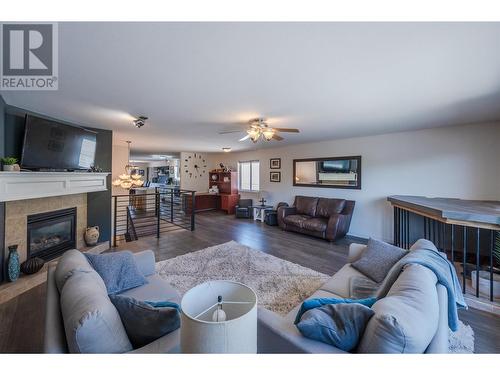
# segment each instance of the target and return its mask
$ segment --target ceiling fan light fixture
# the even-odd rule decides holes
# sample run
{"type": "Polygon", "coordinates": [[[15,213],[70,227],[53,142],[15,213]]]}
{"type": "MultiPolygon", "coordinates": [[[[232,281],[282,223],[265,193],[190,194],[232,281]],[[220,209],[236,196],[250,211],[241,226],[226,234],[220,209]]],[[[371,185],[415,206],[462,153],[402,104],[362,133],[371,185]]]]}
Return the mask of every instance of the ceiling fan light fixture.
{"type": "Polygon", "coordinates": [[[228,152],[232,151],[231,150],[231,147],[223,147],[222,150],[227,153],[228,152]]]}
{"type": "Polygon", "coordinates": [[[273,137],[275,133],[273,129],[271,128],[266,128],[262,131],[263,137],[264,135],[265,140],[269,141],[272,140],[273,137]]]}

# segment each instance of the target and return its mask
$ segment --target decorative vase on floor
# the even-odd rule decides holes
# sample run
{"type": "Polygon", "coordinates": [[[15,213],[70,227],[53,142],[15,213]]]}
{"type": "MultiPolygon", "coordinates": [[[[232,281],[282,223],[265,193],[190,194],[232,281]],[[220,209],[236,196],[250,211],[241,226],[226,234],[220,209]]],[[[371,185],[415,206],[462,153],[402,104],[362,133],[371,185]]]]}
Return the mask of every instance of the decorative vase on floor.
{"type": "Polygon", "coordinates": [[[99,230],[99,226],[93,226],[95,227],[90,227],[86,228],[84,235],[85,243],[86,241],[87,246],[94,246],[97,244],[100,234],[99,230]]]}
{"type": "Polygon", "coordinates": [[[17,249],[18,245],[13,245],[8,247],[9,252],[8,265],[8,279],[12,282],[17,280],[19,276],[20,270],[19,253],[18,255],[17,249]]]}

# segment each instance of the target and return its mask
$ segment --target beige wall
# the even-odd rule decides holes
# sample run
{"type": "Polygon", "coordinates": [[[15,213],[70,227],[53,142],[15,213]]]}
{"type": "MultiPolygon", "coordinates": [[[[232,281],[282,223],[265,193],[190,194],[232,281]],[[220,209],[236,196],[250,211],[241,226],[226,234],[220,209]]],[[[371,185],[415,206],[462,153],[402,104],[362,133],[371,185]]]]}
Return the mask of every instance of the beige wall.
{"type": "Polygon", "coordinates": [[[81,249],[85,246],[84,239],[84,234],[87,224],[87,194],[76,194],[63,196],[23,200],[10,202],[6,202],[5,242],[5,248],[7,252],[8,246],[17,244],[21,262],[27,259],[27,216],[29,215],[75,207],[77,208],[77,215],[76,234],[77,248],[81,249]]]}
{"type": "Polygon", "coordinates": [[[188,173],[193,171],[192,164],[186,164],[190,167],[186,168],[190,172],[186,173],[186,169],[184,166],[186,165],[185,159],[189,160],[189,156],[194,157],[195,152],[181,152],[180,161],[180,181],[181,189],[188,190],[193,190],[199,192],[207,192],[209,188],[209,179],[208,175],[209,171],[213,169],[215,165],[214,162],[214,154],[206,153],[196,153],[199,161],[198,164],[207,165],[207,167],[201,169],[205,169],[205,173],[201,173],[203,176],[190,177],[188,173]],[[204,164],[202,163],[203,159],[207,162],[204,164]],[[198,158],[201,154],[201,159],[198,158]]]}
{"type": "MultiPolygon", "coordinates": [[[[112,157],[112,181],[118,178],[119,174],[120,175],[126,172],[124,168],[128,161],[128,152],[126,143],[122,144],[124,145],[118,144],[113,144],[112,157]]],[[[128,191],[118,186],[118,187],[112,185],[112,195],[128,194],[128,191]]]]}
{"type": "MultiPolygon", "coordinates": [[[[214,155],[214,162],[222,162],[236,167],[238,160],[260,159],[260,174],[261,188],[270,194],[269,203],[274,204],[280,201],[293,202],[293,197],[299,194],[313,196],[336,197],[356,200],[356,205],[350,230],[350,234],[363,237],[372,237],[388,240],[392,240],[392,210],[386,199],[390,195],[422,195],[432,197],[451,197],[469,199],[481,199],[500,200],[500,123],[448,127],[328,141],[282,147],[268,148],[247,152],[220,154],[214,155]],[[301,158],[341,156],[362,155],[362,190],[357,190],[299,187],[292,186],[292,160],[301,158]],[[281,183],[269,183],[269,158],[282,158],[281,183]]],[[[245,194],[244,195],[257,199],[257,194],[245,194]]]]}

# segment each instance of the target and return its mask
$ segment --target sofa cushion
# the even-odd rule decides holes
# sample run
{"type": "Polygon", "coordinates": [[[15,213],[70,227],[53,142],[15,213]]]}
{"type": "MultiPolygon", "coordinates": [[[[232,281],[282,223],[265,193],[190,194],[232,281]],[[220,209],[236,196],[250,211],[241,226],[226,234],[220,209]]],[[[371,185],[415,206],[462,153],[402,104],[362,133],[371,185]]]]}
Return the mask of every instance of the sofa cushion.
{"type": "Polygon", "coordinates": [[[316,214],[317,202],[318,204],[318,198],[316,197],[296,196],[295,201],[295,205],[297,214],[308,215],[306,216],[314,217],[316,214]]]}
{"type": "Polygon", "coordinates": [[[305,221],[310,219],[312,217],[305,215],[301,215],[297,214],[295,215],[291,215],[285,216],[283,220],[286,224],[295,226],[301,228],[302,228],[302,226],[305,221]]]}
{"type": "Polygon", "coordinates": [[[416,264],[407,265],[391,288],[386,297],[379,300],[371,307],[376,313],[369,322],[357,351],[364,353],[424,353],[435,334],[438,326],[439,306],[436,285],[437,279],[434,273],[426,267],[416,264]]]}
{"type": "Polygon", "coordinates": [[[323,218],[311,218],[302,222],[302,228],[310,231],[321,232],[325,232],[327,227],[328,222],[327,219],[323,218]]]}
{"type": "Polygon", "coordinates": [[[340,296],[343,298],[350,298],[350,284],[351,278],[356,277],[367,278],[362,273],[353,268],[350,264],[346,264],[337,272],[324,284],[319,289],[330,292],[340,296]]]}
{"type": "Polygon", "coordinates": [[[128,338],[119,315],[116,309],[109,299],[105,285],[99,275],[93,270],[89,272],[74,272],[72,276],[68,278],[61,292],[60,303],[68,347],[70,353],[122,353],[132,350],[132,346],[128,338]]]}
{"type": "Polygon", "coordinates": [[[179,328],[180,322],[179,305],[175,303],[167,306],[156,306],[145,301],[141,301],[131,297],[119,295],[111,295],[110,299],[118,311],[128,336],[134,348],[136,349],[146,345],[163,336],[179,328]]]}
{"type": "Polygon", "coordinates": [[[332,345],[345,351],[350,351],[356,347],[364,331],[368,321],[374,314],[373,309],[358,303],[343,303],[339,304],[330,304],[309,310],[302,315],[301,319],[296,325],[303,336],[332,345]]]}
{"type": "Polygon", "coordinates": [[[59,260],[55,272],[55,281],[60,294],[61,293],[65,283],[74,271],[94,272],[92,267],[87,260],[83,253],[76,249],[72,249],[65,252],[59,260]]]}
{"type": "Polygon", "coordinates": [[[355,277],[350,277],[350,290],[349,297],[355,299],[367,298],[371,297],[376,296],[377,292],[381,285],[381,284],[376,283],[370,279],[366,277],[355,277]]]}
{"type": "Polygon", "coordinates": [[[315,216],[327,218],[335,214],[339,214],[343,211],[345,204],[345,200],[343,199],[319,198],[318,202],[315,216]]]}
{"type": "Polygon", "coordinates": [[[360,259],[351,264],[356,269],[376,282],[381,283],[393,265],[409,252],[400,248],[381,241],[370,238],[368,242],[367,247],[360,259]]]}
{"type": "Polygon", "coordinates": [[[162,301],[169,301],[179,303],[181,299],[179,293],[167,282],[163,279],[157,275],[152,275],[147,277],[148,283],[143,285],[136,288],[130,289],[118,294],[120,295],[134,298],[138,300],[147,301],[157,302],[162,301]]]}

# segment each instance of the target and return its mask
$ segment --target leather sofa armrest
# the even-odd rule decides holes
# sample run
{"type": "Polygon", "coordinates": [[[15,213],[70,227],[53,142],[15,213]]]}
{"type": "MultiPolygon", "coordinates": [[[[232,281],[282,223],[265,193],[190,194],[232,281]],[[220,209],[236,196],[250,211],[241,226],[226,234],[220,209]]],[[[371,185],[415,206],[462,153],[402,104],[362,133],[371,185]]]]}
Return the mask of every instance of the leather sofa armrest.
{"type": "Polygon", "coordinates": [[[342,237],[346,235],[348,231],[351,219],[351,215],[338,214],[334,214],[329,218],[326,231],[326,238],[329,240],[334,240],[342,237]]]}
{"type": "Polygon", "coordinates": [[[296,214],[296,207],[285,207],[283,206],[278,208],[277,213],[278,224],[281,228],[285,228],[286,225],[285,224],[283,221],[284,218],[289,215],[296,214]]]}
{"type": "Polygon", "coordinates": [[[155,256],[153,250],[146,250],[134,254],[134,258],[138,267],[139,271],[145,276],[149,276],[155,274],[155,256]]]}

